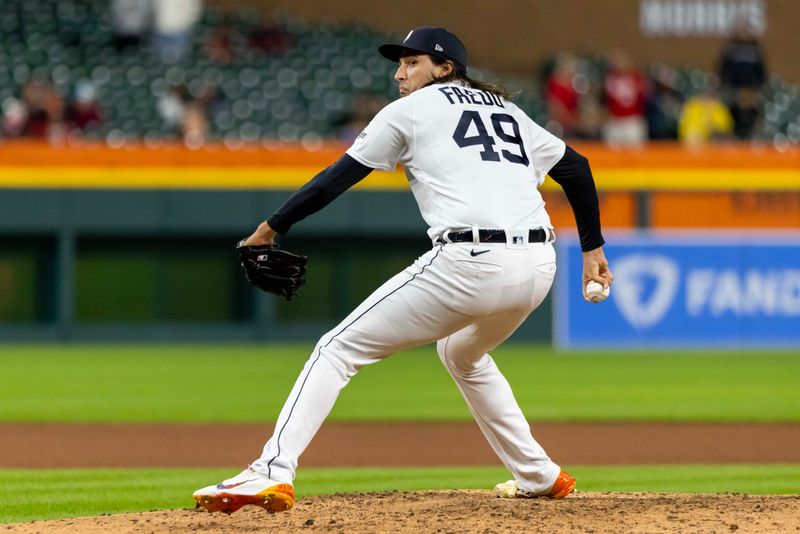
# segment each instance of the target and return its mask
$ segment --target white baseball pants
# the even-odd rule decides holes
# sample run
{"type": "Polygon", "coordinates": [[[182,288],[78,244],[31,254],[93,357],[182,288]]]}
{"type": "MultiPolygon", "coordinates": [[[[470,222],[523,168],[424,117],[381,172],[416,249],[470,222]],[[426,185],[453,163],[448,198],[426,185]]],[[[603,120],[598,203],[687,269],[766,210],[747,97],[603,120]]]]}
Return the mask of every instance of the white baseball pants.
{"type": "Polygon", "coordinates": [[[362,366],[379,361],[395,352],[437,341],[437,353],[459,388],[479,426],[497,455],[514,476],[520,487],[532,492],[547,492],[561,471],[535,440],[506,380],[488,353],[506,339],[545,298],[552,284],[556,269],[555,251],[550,243],[531,243],[522,245],[456,243],[436,246],[380,287],[336,327],[321,338],[295,384],[278,418],[274,434],[265,445],[262,456],[250,466],[278,482],[292,482],[299,458],[331,410],[341,390],[362,366]]]}

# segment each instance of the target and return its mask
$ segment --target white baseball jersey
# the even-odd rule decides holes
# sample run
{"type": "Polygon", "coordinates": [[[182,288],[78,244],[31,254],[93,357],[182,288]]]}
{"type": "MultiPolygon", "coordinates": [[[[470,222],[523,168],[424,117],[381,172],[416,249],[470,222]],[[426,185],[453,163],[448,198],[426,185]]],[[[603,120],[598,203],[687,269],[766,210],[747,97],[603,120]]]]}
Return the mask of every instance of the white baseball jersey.
{"type": "Polygon", "coordinates": [[[548,172],[564,155],[566,144],[534,122],[514,104],[495,95],[456,83],[430,85],[395,101],[381,110],[347,151],[352,158],[371,168],[393,171],[398,163],[402,164],[433,241],[448,231],[468,229],[472,227],[506,229],[552,228],[538,187],[548,172]]]}

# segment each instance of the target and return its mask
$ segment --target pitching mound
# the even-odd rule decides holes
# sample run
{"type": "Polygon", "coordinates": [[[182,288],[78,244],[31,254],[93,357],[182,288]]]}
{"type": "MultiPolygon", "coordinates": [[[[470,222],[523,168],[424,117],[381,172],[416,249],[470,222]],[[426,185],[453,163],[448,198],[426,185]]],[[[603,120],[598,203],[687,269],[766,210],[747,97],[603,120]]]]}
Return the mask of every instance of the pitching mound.
{"type": "Polygon", "coordinates": [[[540,532],[555,533],[565,532],[618,533],[654,532],[781,533],[800,532],[800,496],[755,496],[736,494],[713,495],[673,494],[577,493],[562,501],[544,500],[498,499],[485,490],[394,492],[362,494],[338,494],[300,499],[293,511],[271,515],[257,508],[247,507],[230,516],[189,509],[91,517],[0,526],[0,530],[22,534],[33,533],[185,533],[208,532],[257,533],[270,532],[412,533],[427,532],[450,533],[540,532]]]}

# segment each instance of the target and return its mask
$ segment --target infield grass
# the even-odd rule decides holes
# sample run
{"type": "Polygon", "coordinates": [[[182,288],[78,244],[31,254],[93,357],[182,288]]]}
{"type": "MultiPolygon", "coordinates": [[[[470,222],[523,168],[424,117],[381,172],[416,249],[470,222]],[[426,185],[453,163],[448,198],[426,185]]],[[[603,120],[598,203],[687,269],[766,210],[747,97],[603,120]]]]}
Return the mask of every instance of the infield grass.
{"type": "MultiPolygon", "coordinates": [[[[191,494],[196,489],[234,475],[237,469],[116,469],[106,470],[0,470],[0,523],[7,523],[92,515],[194,507],[191,494]]],[[[796,493],[800,487],[800,465],[722,466],[595,467],[567,466],[578,480],[578,491],[608,491],[643,492],[785,494],[796,493]]],[[[491,489],[495,483],[505,481],[510,475],[501,467],[443,467],[439,468],[390,468],[310,469],[300,471],[296,484],[298,497],[344,492],[403,491],[427,489],[491,489]]]]}
{"type": "MultiPolygon", "coordinates": [[[[306,344],[286,345],[0,345],[0,421],[31,422],[59,421],[130,422],[225,422],[274,421],[313,346],[306,344]]],[[[655,420],[676,421],[800,421],[800,351],[674,352],[556,352],[549,347],[509,344],[492,353],[508,379],[527,418],[542,421],[655,420]]],[[[362,370],[344,390],[329,420],[471,420],[470,413],[431,346],[400,353],[362,370]]]]}

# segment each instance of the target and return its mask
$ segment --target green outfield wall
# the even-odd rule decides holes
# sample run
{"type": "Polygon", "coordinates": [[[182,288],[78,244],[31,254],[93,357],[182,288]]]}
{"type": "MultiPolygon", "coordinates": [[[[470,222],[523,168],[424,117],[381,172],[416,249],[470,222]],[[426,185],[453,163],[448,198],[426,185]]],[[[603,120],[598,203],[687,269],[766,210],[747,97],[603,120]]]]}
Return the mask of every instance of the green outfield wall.
{"type": "MultiPolygon", "coordinates": [[[[334,325],[379,285],[432,246],[403,172],[375,172],[322,211],[295,227],[282,241],[286,247],[310,255],[309,273],[299,298],[290,303],[254,291],[239,273],[233,246],[286,200],[290,193],[340,156],[344,147],[332,143],[313,151],[295,145],[241,147],[235,150],[214,143],[198,151],[176,144],[114,148],[98,144],[52,146],[41,143],[19,141],[0,143],[0,341],[17,340],[167,340],[184,341],[313,340],[334,325]]],[[[657,142],[642,150],[618,151],[593,143],[577,147],[593,164],[604,228],[797,228],[800,223],[800,149],[770,150],[743,145],[717,145],[699,151],[657,142]]],[[[547,209],[560,237],[575,235],[574,215],[559,187],[547,179],[541,186],[547,209]]],[[[551,341],[552,313],[549,299],[514,335],[520,340],[547,343],[551,341]]]]}
{"type": "MultiPolygon", "coordinates": [[[[6,189],[0,192],[0,340],[221,340],[232,341],[314,339],[339,321],[376,287],[431,247],[413,197],[406,191],[351,191],[323,211],[297,226],[282,241],[286,247],[310,255],[309,273],[299,298],[290,303],[254,291],[240,274],[233,253],[234,245],[287,198],[289,191],[273,190],[6,189]]],[[[549,301],[518,331],[519,340],[550,342],[551,316],[549,301]]]]}

